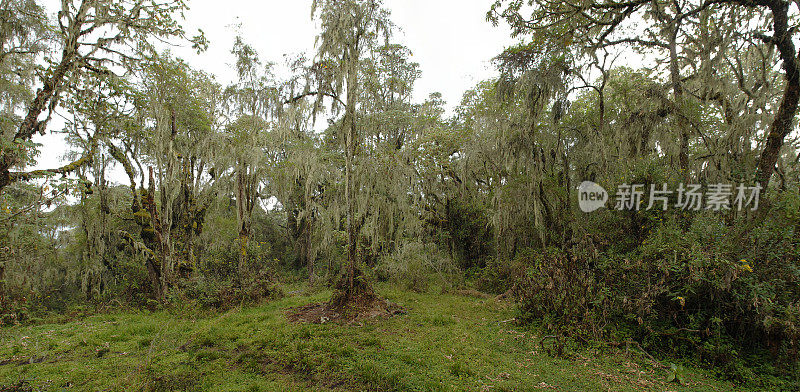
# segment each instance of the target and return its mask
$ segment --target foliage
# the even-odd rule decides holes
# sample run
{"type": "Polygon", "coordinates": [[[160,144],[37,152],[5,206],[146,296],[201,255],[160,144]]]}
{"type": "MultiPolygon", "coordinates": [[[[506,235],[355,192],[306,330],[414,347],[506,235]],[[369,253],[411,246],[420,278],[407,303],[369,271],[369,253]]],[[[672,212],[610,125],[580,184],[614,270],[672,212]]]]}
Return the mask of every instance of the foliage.
{"type": "Polygon", "coordinates": [[[493,227],[489,221],[488,213],[484,207],[476,202],[471,203],[462,199],[452,199],[445,207],[447,221],[445,227],[454,258],[459,260],[461,269],[466,270],[486,267],[487,259],[494,255],[494,240],[493,227]]]}
{"type": "Polygon", "coordinates": [[[459,270],[447,255],[441,253],[434,244],[424,244],[416,242],[406,242],[395,253],[382,257],[376,269],[378,276],[415,292],[425,292],[437,286],[444,291],[456,288],[459,280],[459,270]]]}

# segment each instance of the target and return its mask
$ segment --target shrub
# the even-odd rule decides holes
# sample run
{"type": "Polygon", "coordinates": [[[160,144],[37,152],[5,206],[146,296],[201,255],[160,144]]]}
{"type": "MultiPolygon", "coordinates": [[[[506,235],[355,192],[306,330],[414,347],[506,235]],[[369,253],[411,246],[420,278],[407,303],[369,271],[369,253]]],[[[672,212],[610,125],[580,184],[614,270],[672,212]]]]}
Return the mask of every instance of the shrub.
{"type": "Polygon", "coordinates": [[[409,242],[400,246],[395,253],[382,257],[376,272],[380,279],[392,281],[408,289],[420,292],[426,291],[433,285],[440,285],[445,289],[452,288],[453,282],[457,282],[458,269],[450,258],[438,250],[434,244],[426,244],[419,242],[409,242]]]}
{"type": "Polygon", "coordinates": [[[526,270],[525,265],[529,261],[525,255],[529,252],[523,251],[516,258],[509,260],[505,260],[501,258],[489,258],[484,268],[477,270],[475,284],[477,289],[481,291],[496,294],[501,294],[513,288],[516,283],[521,281],[526,270]]]}
{"type": "MultiPolygon", "coordinates": [[[[800,343],[800,195],[786,192],[774,196],[758,215],[707,213],[674,213],[643,211],[628,221],[637,223],[642,240],[629,243],[606,239],[618,235],[605,226],[586,226],[586,236],[578,243],[566,248],[529,249],[518,253],[512,264],[524,270],[511,284],[518,299],[521,319],[527,321],[540,320],[543,325],[561,334],[574,337],[639,341],[648,350],[673,357],[690,358],[713,366],[729,377],[741,381],[753,379],[752,363],[769,363],[764,372],[797,376],[800,343]]],[[[490,276],[503,276],[503,267],[496,263],[490,276]]]]}

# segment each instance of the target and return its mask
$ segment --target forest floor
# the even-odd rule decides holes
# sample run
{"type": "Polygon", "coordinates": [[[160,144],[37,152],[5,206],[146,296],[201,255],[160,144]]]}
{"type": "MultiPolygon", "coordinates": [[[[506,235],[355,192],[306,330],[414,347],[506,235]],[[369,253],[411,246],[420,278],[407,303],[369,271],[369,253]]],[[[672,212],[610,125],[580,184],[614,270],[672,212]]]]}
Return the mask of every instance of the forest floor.
{"type": "Polygon", "coordinates": [[[0,332],[0,390],[151,391],[532,391],[737,391],[736,385],[716,380],[703,370],[687,369],[687,386],[666,382],[668,373],[636,352],[584,349],[556,359],[540,348],[541,337],[512,325],[513,304],[487,297],[446,294],[417,294],[381,285],[377,292],[404,307],[406,313],[386,319],[375,319],[349,324],[326,323],[320,324],[292,323],[286,320],[286,309],[326,300],[331,292],[298,293],[257,306],[237,308],[227,312],[202,314],[172,311],[111,312],[58,323],[3,328],[0,332]],[[26,385],[15,390],[13,385],[26,385]]]}

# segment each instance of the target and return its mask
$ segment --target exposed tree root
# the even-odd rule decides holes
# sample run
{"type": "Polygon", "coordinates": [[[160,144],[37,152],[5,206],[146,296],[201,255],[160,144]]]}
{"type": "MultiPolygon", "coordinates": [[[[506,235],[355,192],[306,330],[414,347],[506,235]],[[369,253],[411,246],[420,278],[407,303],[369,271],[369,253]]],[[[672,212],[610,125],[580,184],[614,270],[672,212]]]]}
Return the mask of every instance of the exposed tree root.
{"type": "Polygon", "coordinates": [[[356,268],[353,275],[352,285],[346,274],[341,277],[334,287],[334,293],[327,307],[333,311],[337,311],[345,314],[353,310],[371,307],[374,302],[379,301],[377,296],[361,270],[356,268]]]}

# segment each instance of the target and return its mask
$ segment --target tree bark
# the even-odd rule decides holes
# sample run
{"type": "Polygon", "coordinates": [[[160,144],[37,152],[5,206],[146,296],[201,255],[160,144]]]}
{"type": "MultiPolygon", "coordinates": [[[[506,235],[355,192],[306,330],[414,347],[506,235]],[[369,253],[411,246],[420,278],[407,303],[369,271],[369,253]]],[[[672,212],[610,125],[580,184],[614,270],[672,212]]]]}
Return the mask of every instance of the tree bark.
{"type": "MultiPolygon", "coordinates": [[[[684,102],[683,89],[680,75],[677,51],[677,35],[680,29],[680,18],[676,17],[672,22],[672,30],[670,34],[669,45],[670,69],[670,76],[675,102],[678,110],[682,110],[684,102]]],[[[689,145],[689,133],[688,126],[683,113],[677,113],[679,131],[680,131],[679,153],[678,155],[679,167],[682,177],[685,182],[689,182],[690,177],[689,166],[689,155],[688,151],[689,145]]]]}
{"type": "Polygon", "coordinates": [[[246,176],[244,172],[245,169],[240,165],[236,172],[237,190],[237,194],[236,201],[239,230],[239,243],[240,247],[236,281],[241,285],[243,280],[243,270],[248,258],[247,248],[249,237],[249,220],[247,216],[247,207],[246,176]]]}
{"type": "MultiPolygon", "coordinates": [[[[157,245],[160,251],[158,254],[161,259],[157,266],[153,258],[148,259],[148,269],[151,279],[158,279],[154,287],[155,293],[159,299],[162,299],[167,290],[169,277],[168,272],[170,267],[171,249],[169,238],[170,234],[165,225],[159,217],[155,200],[155,189],[154,172],[152,167],[148,167],[149,181],[149,189],[147,193],[147,200],[146,204],[150,217],[150,224],[154,231],[155,239],[157,245]]],[[[164,193],[162,189],[162,200],[164,193]]]]}
{"type": "Polygon", "coordinates": [[[798,69],[798,54],[792,39],[792,33],[789,28],[788,2],[777,0],[763,0],[755,2],[746,0],[738,0],[736,3],[751,7],[755,5],[765,6],[769,8],[773,15],[773,37],[766,37],[766,41],[777,47],[785,74],[786,85],[780,106],[768,130],[765,146],[758,161],[755,178],[757,183],[766,190],[773,173],[786,137],[792,130],[792,125],[798,109],[798,101],[800,101],[800,69],[798,69]]]}
{"type": "MultiPolygon", "coordinates": [[[[3,164],[0,164],[0,193],[2,193],[2,190],[11,183],[9,167],[7,167],[3,164]]],[[[4,158],[0,158],[1,161],[4,158]]]]}
{"type": "Polygon", "coordinates": [[[311,222],[310,218],[306,218],[304,222],[303,227],[303,242],[302,251],[303,257],[307,266],[308,274],[309,285],[313,285],[315,282],[315,267],[313,258],[311,252],[311,222]]]}
{"type": "Polygon", "coordinates": [[[356,123],[356,113],[355,109],[357,94],[357,55],[353,49],[351,49],[348,68],[346,121],[343,122],[345,127],[346,137],[346,157],[345,194],[347,209],[347,223],[348,245],[347,251],[348,269],[348,290],[351,296],[354,288],[354,283],[357,260],[357,234],[355,228],[355,215],[356,211],[353,193],[353,162],[355,155],[356,123]]]}
{"type": "Polygon", "coordinates": [[[792,125],[798,106],[798,101],[800,98],[800,85],[796,82],[789,82],[787,79],[787,84],[783,99],[775,118],[769,129],[765,146],[760,158],[756,174],[756,182],[760,184],[763,189],[766,189],[776,166],[785,138],[792,131],[792,125]]]}
{"type": "Polygon", "coordinates": [[[5,290],[6,292],[5,285],[5,260],[2,260],[2,263],[0,263],[0,309],[3,309],[5,305],[5,290]]]}

